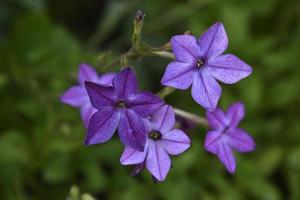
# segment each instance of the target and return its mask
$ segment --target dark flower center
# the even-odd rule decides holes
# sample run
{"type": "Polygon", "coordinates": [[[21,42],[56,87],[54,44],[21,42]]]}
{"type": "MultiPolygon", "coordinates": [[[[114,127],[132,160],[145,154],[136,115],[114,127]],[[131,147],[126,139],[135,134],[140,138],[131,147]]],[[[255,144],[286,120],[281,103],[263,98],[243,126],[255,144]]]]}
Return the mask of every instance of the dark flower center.
{"type": "Polygon", "coordinates": [[[161,139],[161,133],[157,131],[151,131],[148,135],[149,138],[154,140],[158,140],[161,139]]]}
{"type": "Polygon", "coordinates": [[[118,101],[115,105],[116,107],[121,108],[126,108],[126,103],[123,101],[118,101]]]}
{"type": "Polygon", "coordinates": [[[198,68],[202,67],[205,63],[203,59],[202,60],[201,58],[197,60],[196,64],[198,68]]]}
{"type": "Polygon", "coordinates": [[[229,130],[229,126],[226,126],[223,131],[223,133],[225,133],[229,130]]]}

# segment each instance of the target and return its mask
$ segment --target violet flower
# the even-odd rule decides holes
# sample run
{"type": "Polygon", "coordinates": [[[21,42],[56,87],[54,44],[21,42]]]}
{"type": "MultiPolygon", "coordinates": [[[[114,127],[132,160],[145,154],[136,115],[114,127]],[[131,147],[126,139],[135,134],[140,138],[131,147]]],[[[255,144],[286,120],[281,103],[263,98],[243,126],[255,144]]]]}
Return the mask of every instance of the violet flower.
{"type": "Polygon", "coordinates": [[[150,115],[162,105],[163,105],[163,101],[158,97],[149,92],[139,92],[138,87],[137,80],[135,75],[131,68],[125,68],[113,78],[113,86],[107,86],[101,85],[91,82],[86,82],[85,84],[92,106],[98,110],[91,118],[88,128],[88,132],[85,140],[85,144],[89,145],[106,142],[112,137],[114,132],[118,127],[118,133],[122,143],[138,151],[143,151],[146,141],[147,132],[145,123],[143,118],[147,117],[150,115]]]}
{"type": "Polygon", "coordinates": [[[99,76],[94,69],[90,66],[86,64],[81,64],[79,67],[78,75],[78,79],[79,85],[73,86],[68,89],[60,98],[62,102],[72,106],[80,109],[81,115],[81,117],[84,123],[84,126],[87,127],[90,119],[92,115],[97,111],[93,108],[90,102],[88,95],[84,86],[84,81],[90,81],[101,84],[108,85],[112,85],[112,80],[115,75],[115,73],[109,73],[99,76]]]}
{"type": "Polygon", "coordinates": [[[207,118],[211,129],[207,134],[205,141],[205,149],[210,152],[217,155],[221,161],[225,166],[230,173],[234,173],[236,168],[236,162],[232,150],[235,150],[242,153],[247,152],[253,151],[255,148],[255,143],[253,139],[243,130],[237,127],[239,123],[244,117],[245,113],[244,106],[242,103],[236,103],[231,105],[225,113],[219,108],[212,112],[207,112],[207,118]]]}
{"type": "Polygon", "coordinates": [[[176,60],[168,65],[161,81],[162,85],[169,86],[182,90],[187,89],[192,85],[192,96],[194,100],[208,111],[213,111],[216,107],[221,94],[222,89],[216,80],[220,81],[227,84],[233,84],[248,76],[252,72],[252,68],[244,62],[232,54],[228,54],[220,55],[227,49],[228,43],[227,36],[222,23],[216,23],[208,29],[198,40],[193,35],[179,35],[171,37],[171,44],[176,60]]]}
{"type": "Polygon", "coordinates": [[[151,116],[151,120],[148,126],[148,136],[145,148],[146,149],[142,152],[137,151],[129,147],[126,146],[120,159],[121,164],[126,165],[137,165],[134,171],[134,174],[138,173],[139,171],[143,169],[143,164],[145,164],[147,168],[154,177],[159,181],[163,181],[166,177],[169,170],[171,166],[171,161],[169,155],[176,155],[180,154],[186,150],[190,147],[190,140],[186,134],[182,130],[178,129],[173,129],[175,125],[175,115],[172,107],[168,105],[164,105],[151,116]]]}

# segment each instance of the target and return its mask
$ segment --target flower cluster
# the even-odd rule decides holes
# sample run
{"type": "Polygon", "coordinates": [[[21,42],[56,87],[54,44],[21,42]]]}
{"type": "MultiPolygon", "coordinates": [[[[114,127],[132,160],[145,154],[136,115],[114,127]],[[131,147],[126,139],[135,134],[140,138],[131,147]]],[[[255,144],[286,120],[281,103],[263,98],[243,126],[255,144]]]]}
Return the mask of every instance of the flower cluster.
{"type": "MultiPolygon", "coordinates": [[[[84,144],[90,145],[108,142],[117,130],[120,139],[125,147],[120,159],[122,165],[135,165],[134,174],[139,173],[145,166],[155,179],[159,181],[164,181],[171,167],[170,155],[178,155],[190,148],[191,142],[185,132],[175,127],[176,120],[174,110],[171,106],[167,104],[159,97],[150,92],[140,91],[135,73],[131,67],[124,67],[120,72],[98,75],[95,70],[86,64],[82,64],[79,68],[78,80],[80,85],[69,88],[61,97],[61,101],[72,106],[80,108],[82,118],[87,131],[84,144]]],[[[255,142],[244,130],[237,128],[245,113],[243,103],[236,103],[230,106],[226,113],[217,107],[221,94],[222,89],[217,81],[229,84],[235,83],[248,76],[252,70],[250,66],[232,54],[221,54],[227,49],[228,39],[222,23],[216,23],[207,30],[198,40],[193,35],[176,35],[171,38],[171,45],[175,60],[168,65],[161,81],[163,85],[183,90],[192,87],[192,98],[206,110],[209,127],[204,146],[207,151],[217,155],[230,173],[235,172],[236,164],[232,149],[241,152],[248,152],[254,150],[255,142]]],[[[190,122],[182,116],[176,116],[181,121],[190,122]]]]}

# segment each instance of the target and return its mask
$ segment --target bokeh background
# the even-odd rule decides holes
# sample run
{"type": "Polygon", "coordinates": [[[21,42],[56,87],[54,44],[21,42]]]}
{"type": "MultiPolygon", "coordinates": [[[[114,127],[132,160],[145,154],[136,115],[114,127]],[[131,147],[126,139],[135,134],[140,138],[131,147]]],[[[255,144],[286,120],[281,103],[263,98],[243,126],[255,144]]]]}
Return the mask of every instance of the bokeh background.
{"type": "MultiPolygon", "coordinates": [[[[230,0],[226,1],[208,0],[169,0],[133,1],[101,0],[0,0],[0,196],[0,200],[53,200],[66,199],[72,187],[70,200],[76,200],[78,191],[88,193],[99,200],[172,199],[232,200],[249,199],[268,200],[289,199],[296,200],[300,199],[300,23],[300,3],[296,0],[230,0]],[[224,108],[236,101],[244,101],[248,113],[241,126],[255,137],[257,145],[256,151],[248,154],[240,155],[236,154],[238,166],[235,176],[229,175],[215,156],[204,151],[203,146],[206,129],[199,127],[187,132],[192,139],[192,147],[185,153],[173,159],[173,167],[164,183],[154,184],[149,173],[145,171],[138,177],[129,176],[133,167],[120,165],[119,158],[123,148],[117,137],[105,144],[87,147],[82,144],[85,133],[78,110],[59,102],[59,96],[70,86],[76,83],[78,64],[84,62],[91,64],[100,72],[121,54],[129,49],[132,30],[132,23],[137,9],[143,10],[146,14],[143,32],[144,40],[155,46],[159,46],[167,42],[171,36],[189,30],[198,36],[217,20],[223,22],[229,37],[229,51],[249,63],[254,70],[251,76],[234,85],[224,85],[220,106],[224,108]]],[[[141,88],[157,92],[162,88],[159,81],[169,60],[155,57],[147,57],[137,60],[129,60],[136,70],[141,88]]],[[[192,99],[189,92],[176,91],[166,99],[168,103],[202,116],[204,112],[192,99]]],[[[90,195],[83,199],[93,199],[90,195]]]]}

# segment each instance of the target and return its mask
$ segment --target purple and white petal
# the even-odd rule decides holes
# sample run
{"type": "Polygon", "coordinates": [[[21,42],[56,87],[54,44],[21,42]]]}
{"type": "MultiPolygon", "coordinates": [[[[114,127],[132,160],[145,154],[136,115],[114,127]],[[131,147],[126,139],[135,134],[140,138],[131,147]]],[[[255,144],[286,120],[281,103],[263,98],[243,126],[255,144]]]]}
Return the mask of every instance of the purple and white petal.
{"type": "Polygon", "coordinates": [[[93,114],[97,112],[97,110],[95,108],[94,109],[90,103],[87,103],[81,107],[80,108],[81,117],[84,123],[84,125],[87,129],[90,120],[93,114]]]}
{"type": "Polygon", "coordinates": [[[155,141],[149,140],[148,155],[147,153],[146,162],[146,166],[150,173],[159,181],[163,181],[166,177],[171,166],[171,161],[169,156],[165,149],[164,149],[158,145],[155,141]]]}
{"type": "Polygon", "coordinates": [[[162,136],[161,140],[158,140],[157,143],[159,145],[163,148],[171,155],[177,155],[182,153],[187,150],[190,146],[191,141],[190,140],[188,136],[181,130],[177,129],[163,133],[162,136]]]}
{"type": "Polygon", "coordinates": [[[145,146],[147,134],[147,129],[145,123],[141,117],[136,114],[133,110],[127,109],[122,112],[119,125],[118,131],[121,142],[127,146],[139,151],[143,152],[145,146]]]}
{"type": "Polygon", "coordinates": [[[84,105],[84,104],[89,102],[89,99],[87,94],[84,88],[83,88],[79,86],[72,86],[74,87],[70,87],[60,98],[60,100],[64,103],[68,104],[72,106],[77,107],[84,105]]]}
{"type": "Polygon", "coordinates": [[[215,110],[219,99],[221,95],[222,89],[216,80],[203,70],[198,75],[194,76],[194,81],[192,87],[192,96],[194,100],[208,111],[212,111],[215,110]]]}
{"type": "Polygon", "coordinates": [[[252,137],[243,130],[238,128],[234,128],[236,129],[229,130],[227,133],[228,138],[229,137],[227,141],[228,141],[228,143],[231,147],[239,152],[249,152],[254,150],[255,148],[255,143],[252,137]]]}
{"type": "Polygon", "coordinates": [[[87,64],[80,64],[79,67],[78,78],[78,82],[79,80],[80,85],[84,86],[85,81],[96,82],[98,82],[98,75],[96,71],[90,66],[87,64]]]}
{"type": "Polygon", "coordinates": [[[208,65],[211,69],[211,74],[218,80],[224,83],[229,84],[233,84],[250,75],[252,71],[252,68],[243,61],[231,54],[227,54],[216,57],[210,61],[209,61],[208,65]]]}
{"type": "Polygon", "coordinates": [[[97,84],[92,82],[85,82],[85,86],[90,99],[90,101],[94,108],[101,109],[104,107],[110,106],[114,106],[115,100],[116,98],[114,92],[113,87],[106,86],[97,84]]]}
{"type": "Polygon", "coordinates": [[[218,152],[217,154],[220,160],[225,166],[230,173],[234,173],[236,168],[236,164],[234,156],[232,151],[229,145],[227,144],[223,141],[222,140],[219,144],[218,152]]]}
{"type": "Polygon", "coordinates": [[[114,76],[115,78],[116,73],[104,73],[106,74],[102,74],[99,78],[98,83],[100,84],[112,86],[113,85],[112,83],[114,76]]]}
{"type": "Polygon", "coordinates": [[[206,117],[208,121],[210,128],[216,130],[222,130],[228,126],[230,121],[227,119],[224,113],[220,108],[216,108],[215,110],[211,112],[207,111],[206,113],[206,117]]]}
{"type": "Polygon", "coordinates": [[[165,105],[163,106],[162,106],[152,114],[151,119],[151,121],[152,129],[158,131],[163,134],[164,133],[167,131],[171,130],[175,125],[175,114],[173,108],[169,105],[165,105]]]}
{"type": "Polygon", "coordinates": [[[226,116],[229,121],[230,128],[231,127],[237,127],[241,120],[244,118],[245,114],[245,109],[243,103],[239,102],[233,104],[227,109],[226,116]]]}
{"type": "Polygon", "coordinates": [[[113,84],[115,92],[118,98],[122,99],[126,99],[131,95],[135,94],[136,93],[138,88],[137,87],[138,85],[136,76],[134,72],[131,68],[127,67],[128,68],[125,68],[120,72],[113,78],[113,84]]]}
{"type": "Polygon", "coordinates": [[[138,94],[132,95],[128,101],[128,107],[133,110],[142,117],[147,117],[164,104],[163,100],[162,100],[157,96],[149,92],[139,92],[138,94]]]}
{"type": "Polygon", "coordinates": [[[176,62],[171,62],[167,67],[163,77],[161,81],[161,84],[166,86],[170,86],[179,89],[186,89],[190,87],[193,81],[193,77],[197,70],[193,63],[186,63],[180,62],[174,61],[176,62]]]}
{"type": "Polygon", "coordinates": [[[216,23],[210,27],[205,33],[201,35],[198,41],[201,50],[201,54],[208,60],[210,60],[215,57],[221,54],[227,49],[228,43],[228,39],[224,27],[222,23],[216,23]]]}
{"type": "Polygon", "coordinates": [[[219,143],[222,139],[223,135],[222,136],[222,132],[218,131],[209,131],[206,136],[205,140],[205,144],[204,146],[206,150],[212,153],[217,154],[219,147],[219,143]]]}
{"type": "Polygon", "coordinates": [[[129,165],[138,164],[144,162],[144,161],[146,157],[147,152],[147,148],[145,146],[145,150],[143,152],[139,151],[136,150],[129,147],[125,147],[125,148],[120,159],[121,164],[124,165],[129,165]]]}
{"type": "Polygon", "coordinates": [[[113,108],[108,107],[103,109],[96,112],[91,118],[88,127],[88,132],[85,139],[85,144],[87,145],[91,145],[101,143],[103,143],[107,141],[112,137],[114,133],[117,128],[119,122],[120,116],[119,112],[115,112],[113,108]]]}
{"type": "Polygon", "coordinates": [[[172,50],[177,60],[181,62],[190,63],[195,63],[195,62],[200,55],[200,50],[197,40],[194,36],[190,35],[177,35],[172,37],[170,43],[171,41],[172,50]]]}

